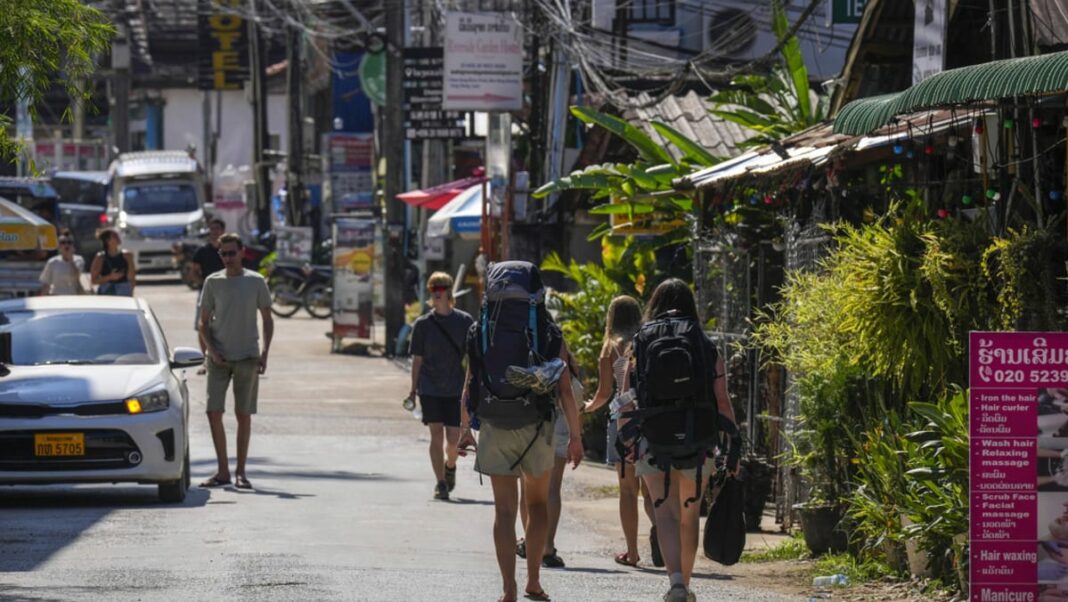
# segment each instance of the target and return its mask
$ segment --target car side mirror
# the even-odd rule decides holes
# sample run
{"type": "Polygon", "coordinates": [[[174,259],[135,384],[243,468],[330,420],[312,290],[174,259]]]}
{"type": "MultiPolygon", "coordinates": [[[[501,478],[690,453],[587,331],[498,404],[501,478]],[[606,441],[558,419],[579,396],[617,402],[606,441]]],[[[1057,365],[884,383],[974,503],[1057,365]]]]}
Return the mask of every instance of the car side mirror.
{"type": "Polygon", "coordinates": [[[182,347],[178,347],[174,349],[170,365],[172,369],[194,368],[203,364],[205,359],[204,354],[197,349],[182,347]]]}

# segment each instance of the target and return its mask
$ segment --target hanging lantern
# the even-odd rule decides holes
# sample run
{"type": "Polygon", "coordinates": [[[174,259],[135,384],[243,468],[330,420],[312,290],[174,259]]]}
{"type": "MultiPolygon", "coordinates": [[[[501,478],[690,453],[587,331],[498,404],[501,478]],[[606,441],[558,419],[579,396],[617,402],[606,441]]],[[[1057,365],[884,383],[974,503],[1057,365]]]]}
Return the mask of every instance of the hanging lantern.
{"type": "Polygon", "coordinates": [[[929,156],[933,155],[935,151],[935,147],[931,143],[927,143],[924,148],[924,150],[925,154],[929,156]]]}
{"type": "Polygon", "coordinates": [[[964,194],[961,199],[962,204],[966,206],[970,205],[973,201],[972,197],[968,194],[964,194]]]}
{"type": "Polygon", "coordinates": [[[1059,201],[1063,199],[1063,192],[1059,190],[1050,190],[1048,195],[1051,201],[1059,201]]]}
{"type": "Polygon", "coordinates": [[[904,148],[902,144],[898,143],[893,145],[893,152],[895,155],[899,155],[903,154],[904,150],[904,148]]]}
{"type": "Polygon", "coordinates": [[[1003,127],[1006,129],[1012,129],[1014,126],[1014,120],[1011,118],[1006,118],[1003,123],[1003,127]]]}
{"type": "Polygon", "coordinates": [[[1040,128],[1042,125],[1042,121],[1040,118],[1036,117],[1032,119],[1031,123],[1033,128],[1040,128]]]}
{"type": "Polygon", "coordinates": [[[939,209],[937,212],[937,216],[941,219],[945,219],[949,216],[949,212],[945,209],[939,209]]]}

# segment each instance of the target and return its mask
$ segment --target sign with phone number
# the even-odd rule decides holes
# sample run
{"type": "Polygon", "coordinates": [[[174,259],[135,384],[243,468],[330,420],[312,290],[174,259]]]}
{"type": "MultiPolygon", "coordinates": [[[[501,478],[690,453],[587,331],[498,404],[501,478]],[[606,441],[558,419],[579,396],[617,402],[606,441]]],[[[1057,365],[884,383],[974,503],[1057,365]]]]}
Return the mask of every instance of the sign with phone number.
{"type": "Polygon", "coordinates": [[[1068,600],[1068,333],[1034,332],[972,332],[970,338],[970,599],[976,601],[1039,602],[1043,600],[1068,600]]]}

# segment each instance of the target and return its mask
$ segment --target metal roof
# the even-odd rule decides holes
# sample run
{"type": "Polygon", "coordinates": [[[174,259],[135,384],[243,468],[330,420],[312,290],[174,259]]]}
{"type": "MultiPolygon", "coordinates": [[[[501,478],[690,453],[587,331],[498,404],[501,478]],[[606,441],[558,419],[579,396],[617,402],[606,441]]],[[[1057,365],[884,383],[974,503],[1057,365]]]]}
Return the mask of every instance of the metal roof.
{"type": "Polygon", "coordinates": [[[963,67],[941,72],[899,93],[858,100],[845,105],[835,119],[834,128],[836,133],[863,135],[887,124],[893,116],[931,108],[957,106],[984,100],[1063,92],[1068,90],[1068,51],[1051,54],[996,61],[963,67]]]}
{"type": "Polygon", "coordinates": [[[651,121],[658,121],[670,126],[692,140],[701,144],[714,155],[725,158],[738,156],[742,151],[738,145],[757,133],[715,116],[709,112],[715,105],[693,90],[682,96],[669,96],[659,103],[648,106],[655,100],[650,95],[644,92],[637,96],[636,101],[640,108],[631,108],[623,113],[623,118],[638,128],[678,159],[682,157],[682,153],[673,145],[652,128],[651,121]]]}

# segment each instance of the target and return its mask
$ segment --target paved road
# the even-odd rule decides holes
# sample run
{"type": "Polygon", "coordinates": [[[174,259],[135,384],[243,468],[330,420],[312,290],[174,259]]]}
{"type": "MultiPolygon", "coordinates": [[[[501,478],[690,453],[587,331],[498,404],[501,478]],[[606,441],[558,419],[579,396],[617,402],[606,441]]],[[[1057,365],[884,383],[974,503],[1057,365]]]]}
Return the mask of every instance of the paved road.
{"type": "MultiPolygon", "coordinates": [[[[278,321],[268,376],[261,384],[260,414],[254,420],[249,477],[257,488],[256,493],[192,490],[183,506],[159,505],[153,487],[0,487],[0,600],[210,600],[227,598],[258,600],[496,600],[499,582],[490,531],[493,520],[489,485],[481,487],[468,459],[462,464],[453,503],[433,502],[424,429],[398,406],[408,387],[405,373],[385,359],[329,354],[329,342],[323,335],[329,323],[301,317],[278,321]]],[[[568,570],[544,572],[543,585],[555,600],[659,600],[667,583],[660,571],[623,569],[609,560],[618,541],[583,523],[580,512],[565,514],[557,546],[567,551],[568,570]]],[[[158,313],[171,345],[193,345],[193,293],[172,283],[138,287],[158,313]]],[[[204,381],[191,373],[194,482],[212,473],[214,458],[204,415],[204,381]]],[[[701,565],[695,587],[699,600],[777,600],[797,599],[750,590],[701,565]]]]}

